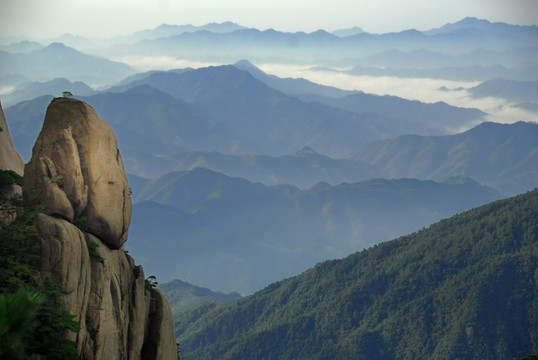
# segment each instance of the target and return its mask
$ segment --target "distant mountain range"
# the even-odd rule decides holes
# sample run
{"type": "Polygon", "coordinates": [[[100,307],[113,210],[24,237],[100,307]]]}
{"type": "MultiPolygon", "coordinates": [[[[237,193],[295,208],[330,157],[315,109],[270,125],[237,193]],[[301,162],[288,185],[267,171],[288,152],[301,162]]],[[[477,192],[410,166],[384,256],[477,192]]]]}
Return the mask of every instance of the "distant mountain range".
{"type": "Polygon", "coordinates": [[[48,81],[55,78],[65,78],[71,81],[82,81],[93,86],[100,86],[116,82],[136,72],[125,64],[85,54],[59,43],[52,43],[49,46],[26,53],[9,53],[4,51],[0,51],[0,76],[4,76],[16,74],[22,75],[31,81],[48,81]]]}
{"type": "Polygon", "coordinates": [[[413,135],[407,135],[388,140],[384,140],[367,144],[352,157],[376,166],[382,177],[392,178],[407,177],[423,179],[443,180],[448,177],[464,175],[494,187],[503,194],[514,195],[531,189],[538,186],[538,124],[521,122],[513,124],[484,123],[464,133],[439,137],[434,136],[424,137],[413,135]]]}
{"type": "Polygon", "coordinates": [[[135,44],[116,46],[105,51],[110,56],[117,56],[121,54],[139,54],[158,53],[169,56],[176,56],[187,53],[194,58],[214,61],[217,57],[227,62],[234,62],[246,57],[257,62],[266,61],[270,58],[282,62],[315,60],[333,63],[345,61],[349,64],[349,59],[362,57],[391,49],[406,51],[415,50],[421,48],[448,54],[455,54],[473,51],[479,48],[486,48],[496,51],[504,51],[509,49],[534,47],[538,45],[536,38],[538,26],[516,26],[489,22],[472,18],[468,18],[450,26],[424,33],[412,29],[397,33],[373,34],[355,31],[353,35],[341,37],[320,30],[307,34],[302,32],[292,33],[280,32],[272,29],[261,31],[257,29],[249,29],[241,28],[234,31],[224,32],[201,31],[189,32],[157,38],[148,34],[145,39],[135,44]],[[330,54],[323,50],[328,46],[332,49],[330,54]]]}
{"type": "Polygon", "coordinates": [[[492,97],[502,98],[512,102],[526,103],[525,102],[538,104],[538,81],[524,81],[508,80],[500,78],[497,78],[484,82],[473,88],[469,89],[473,97],[477,98],[492,97]]]}
{"type": "Polygon", "coordinates": [[[445,184],[408,179],[396,180],[379,179],[350,184],[345,183],[335,187],[323,182],[305,191],[288,185],[268,187],[200,168],[186,172],[170,173],[154,180],[132,180],[134,205],[128,248],[143,265],[164,281],[177,278],[224,292],[236,290],[242,293],[250,293],[275,280],[298,273],[324,259],[340,257],[349,253],[418,229],[442,218],[500,197],[493,189],[481,186],[469,179],[451,180],[445,184]]]}
{"type": "Polygon", "coordinates": [[[136,57],[164,57],[223,64],[231,64],[246,58],[256,63],[303,64],[335,68],[352,68],[351,73],[361,75],[412,77],[426,77],[470,81],[485,81],[497,77],[516,80],[536,81],[538,72],[535,60],[538,49],[538,26],[519,26],[490,22],[473,18],[467,18],[458,22],[424,32],[411,29],[395,33],[369,34],[356,27],[331,33],[321,30],[310,33],[299,32],[291,33],[271,29],[263,30],[246,28],[234,23],[213,23],[202,26],[164,24],[156,28],[139,31],[130,35],[109,39],[87,39],[67,33],[56,39],[36,41],[26,40],[0,46],[0,79],[5,80],[5,76],[24,75],[27,82],[51,80],[58,77],[64,77],[71,81],[82,81],[92,86],[100,86],[118,81],[132,73],[132,69],[114,62],[105,64],[106,59],[132,60],[136,57]],[[79,51],[62,49],[60,43],[79,51]],[[96,72],[98,59],[102,63],[96,72]],[[55,69],[46,64],[57,65],[55,69]]]}
{"type": "Polygon", "coordinates": [[[86,96],[94,94],[94,90],[84,83],[80,81],[72,82],[64,78],[57,78],[55,79],[43,82],[38,82],[24,83],[16,87],[14,91],[9,94],[2,97],[2,104],[6,107],[16,104],[22,101],[34,99],[46,95],[62,96],[63,91],[68,91],[75,96],[86,96]]]}
{"type": "MultiPolygon", "coordinates": [[[[373,177],[413,177],[443,181],[448,177],[463,175],[493,186],[503,194],[514,194],[535,187],[536,170],[533,156],[536,146],[535,125],[529,124],[483,126],[472,131],[450,137],[426,137],[408,136],[371,143],[380,139],[408,134],[446,134],[479,121],[485,114],[479,110],[458,108],[443,103],[429,104],[393,97],[341,91],[299,79],[283,79],[265,74],[246,61],[239,65],[249,71],[244,71],[232,66],[225,66],[139,74],[106,91],[81,98],[94,106],[98,114],[110,124],[117,135],[127,171],[132,174],[152,179],[171,170],[189,170],[199,166],[270,185],[285,182],[305,189],[321,181],[337,184],[344,181],[355,182],[373,177]],[[500,127],[493,138],[488,129],[500,127]],[[450,149],[465,146],[465,151],[455,152],[450,149]],[[267,84],[296,95],[290,95],[272,88],[267,84]],[[356,161],[342,160],[353,154],[356,161]],[[299,156],[297,152],[304,148],[309,148],[299,156]],[[435,152],[428,151],[433,145],[435,152]]],[[[43,97],[5,109],[15,146],[25,160],[29,158],[31,145],[35,139],[50,97],[43,97]]],[[[63,87],[74,90],[75,84],[85,91],[92,91],[83,85],[60,80],[29,85],[17,94],[59,91],[63,87]]]]}
{"type": "Polygon", "coordinates": [[[222,23],[211,23],[200,26],[195,26],[190,24],[184,25],[177,25],[163,24],[153,29],[142,30],[136,32],[131,35],[118,37],[110,40],[110,42],[117,43],[135,43],[143,40],[163,38],[178,35],[189,32],[205,31],[215,33],[226,33],[246,28],[233,22],[224,22],[222,23]]]}
{"type": "Polygon", "coordinates": [[[282,359],[475,359],[479,358],[520,359],[534,352],[538,329],[536,269],[538,221],[538,189],[518,197],[500,201],[449,218],[416,233],[373,247],[340,260],[326,261],[295,277],[274,283],[251,296],[223,305],[208,305],[177,316],[175,327],[183,359],[244,359],[249,358],[282,359]]]}
{"type": "MultiPolygon", "coordinates": [[[[232,66],[221,66],[189,70],[147,73],[134,76],[107,91],[90,96],[78,96],[93,106],[101,117],[110,123],[118,137],[124,153],[128,172],[145,176],[168,169],[176,153],[192,151],[216,151],[226,154],[256,153],[277,156],[294,153],[307,146],[322,154],[334,157],[344,157],[369,141],[412,132],[442,134],[447,132],[446,122],[455,127],[465,126],[481,119],[486,114],[474,109],[464,109],[441,104],[426,104],[394,97],[383,97],[336,90],[299,79],[282,79],[264,74],[251,65],[248,72],[232,66]],[[301,92],[334,95],[352,94],[340,100],[331,98],[306,96],[304,101],[275,89],[254,77],[251,72],[274,86],[293,93],[301,92]]],[[[14,110],[17,115],[7,118],[14,123],[13,136],[16,147],[18,142],[18,122],[25,123],[35,116],[14,110]]],[[[27,86],[25,91],[56,91],[59,87],[50,82],[42,85],[50,88],[41,89],[35,84],[27,86]]],[[[34,111],[34,107],[21,106],[21,111],[34,111]]],[[[75,85],[63,82],[67,90],[75,85]]],[[[26,158],[26,154],[22,148],[21,155],[26,158]]]]}
{"type": "Polygon", "coordinates": [[[39,50],[45,47],[45,46],[35,41],[30,41],[26,40],[26,41],[15,42],[11,43],[8,45],[0,45],[0,51],[4,51],[10,53],[27,53],[39,50]]]}
{"type": "Polygon", "coordinates": [[[336,185],[345,182],[354,182],[379,177],[380,174],[376,167],[359,160],[339,159],[334,159],[318,153],[310,148],[306,147],[292,154],[275,157],[264,155],[249,154],[243,155],[227,155],[217,152],[191,152],[174,155],[169,162],[171,168],[176,171],[192,170],[198,167],[202,167],[234,177],[241,177],[253,182],[258,182],[268,185],[288,184],[305,189],[313,186],[319,182],[325,182],[336,185]]]}

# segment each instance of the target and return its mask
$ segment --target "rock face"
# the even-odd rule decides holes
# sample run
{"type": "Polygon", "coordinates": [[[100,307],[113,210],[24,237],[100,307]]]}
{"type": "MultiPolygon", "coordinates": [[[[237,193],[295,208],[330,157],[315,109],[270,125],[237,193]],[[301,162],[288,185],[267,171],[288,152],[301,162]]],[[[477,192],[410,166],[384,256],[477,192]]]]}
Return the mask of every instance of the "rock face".
{"type": "Polygon", "coordinates": [[[168,360],[177,359],[177,353],[171,308],[161,292],[146,285],[143,269],[135,265],[133,260],[120,246],[126,241],[131,215],[130,193],[114,134],[108,125],[97,117],[96,112],[87,104],[76,99],[56,98],[49,106],[41,132],[33,149],[32,160],[26,165],[23,186],[25,197],[36,203],[45,204],[49,215],[39,214],[34,221],[41,244],[41,278],[48,277],[59,285],[66,310],[75,315],[80,324],[78,333],[67,332],[64,336],[76,341],[79,359],[159,359],[168,360]]]}
{"type": "Polygon", "coordinates": [[[14,150],[7,123],[2,107],[0,102],[0,169],[5,170],[12,170],[16,172],[22,176],[24,169],[24,163],[18,153],[14,150]]]}
{"type": "Polygon", "coordinates": [[[25,168],[26,174],[23,185],[32,201],[44,204],[52,215],[63,218],[71,222],[83,222],[87,224],[87,232],[94,234],[110,247],[116,249],[126,241],[132,208],[129,189],[122,161],[114,134],[108,124],[99,119],[93,108],[84,102],[68,98],[55,98],[48,107],[42,130],[34,146],[31,160],[25,168]]]}
{"type": "MultiPolygon", "coordinates": [[[[0,170],[11,170],[22,176],[24,169],[24,164],[20,156],[14,149],[4,113],[0,102],[0,170]]],[[[0,181],[0,204],[5,199],[12,197],[15,195],[22,195],[22,189],[20,185],[16,184],[6,184],[2,181],[0,181]]],[[[0,205],[0,227],[13,221],[16,217],[16,213],[15,208],[10,206],[0,205]]]]}

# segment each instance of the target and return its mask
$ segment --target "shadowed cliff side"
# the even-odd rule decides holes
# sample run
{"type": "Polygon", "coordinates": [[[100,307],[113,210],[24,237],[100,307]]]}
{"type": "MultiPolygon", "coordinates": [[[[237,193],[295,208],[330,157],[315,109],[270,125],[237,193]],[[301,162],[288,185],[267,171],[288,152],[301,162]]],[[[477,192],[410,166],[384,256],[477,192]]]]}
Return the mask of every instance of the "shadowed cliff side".
{"type": "Polygon", "coordinates": [[[58,284],[66,310],[75,316],[81,327],[77,333],[67,332],[65,336],[77,343],[78,357],[84,359],[177,359],[176,343],[173,332],[172,312],[168,303],[161,292],[146,283],[143,270],[120,246],[126,241],[131,217],[131,205],[130,192],[115,136],[109,126],[97,116],[93,108],[84,102],[69,98],[56,98],[49,105],[41,132],[34,146],[31,160],[25,167],[23,186],[25,198],[31,203],[45,205],[48,214],[38,214],[34,221],[41,247],[40,273],[43,279],[48,277],[58,284]]]}
{"type": "MultiPolygon", "coordinates": [[[[0,104],[0,170],[7,170],[12,171],[21,176],[23,175],[24,167],[24,162],[14,148],[1,103],[0,104]]],[[[22,194],[22,190],[20,185],[15,183],[6,184],[4,179],[0,179],[0,227],[3,222],[8,223],[14,219],[14,214],[9,207],[2,206],[3,200],[13,196],[22,194]]]]}
{"type": "Polygon", "coordinates": [[[7,170],[12,170],[16,172],[22,176],[24,169],[24,165],[23,161],[19,155],[14,149],[7,124],[6,119],[0,102],[0,169],[7,170]]]}

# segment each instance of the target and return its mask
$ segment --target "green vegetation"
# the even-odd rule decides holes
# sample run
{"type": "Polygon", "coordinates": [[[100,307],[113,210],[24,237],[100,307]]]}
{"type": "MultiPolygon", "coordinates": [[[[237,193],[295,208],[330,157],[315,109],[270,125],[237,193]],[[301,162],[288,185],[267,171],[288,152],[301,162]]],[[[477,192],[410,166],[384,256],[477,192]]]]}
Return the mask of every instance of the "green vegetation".
{"type": "Polygon", "coordinates": [[[296,277],[272,284],[254,295],[223,305],[208,305],[179,315],[176,319],[176,335],[182,346],[183,359],[409,359],[520,359],[538,349],[538,189],[526,194],[480,207],[439,222],[424,230],[373,247],[340,260],[324,262],[296,277]]]}
{"type": "Polygon", "coordinates": [[[104,259],[101,256],[97,250],[97,248],[100,246],[96,242],[91,240],[87,240],[87,244],[89,252],[91,258],[100,263],[104,263],[104,259]]]}
{"type": "Polygon", "coordinates": [[[29,291],[25,287],[21,287],[16,293],[0,294],[0,357],[4,359],[23,359],[29,355],[28,345],[25,339],[35,332],[36,325],[36,316],[40,308],[45,301],[45,297],[39,293],[33,293],[29,291]]]}
{"type": "Polygon", "coordinates": [[[4,204],[9,203],[17,214],[13,222],[1,224],[0,231],[0,358],[7,359],[77,359],[76,344],[64,337],[66,331],[78,331],[78,324],[74,319],[74,315],[69,314],[63,306],[58,286],[48,278],[43,280],[39,278],[40,242],[33,221],[37,214],[46,211],[41,207],[31,207],[20,197],[16,197],[6,200],[4,204]]]}
{"type": "Polygon", "coordinates": [[[158,285],[158,282],[156,281],[156,277],[152,275],[149,276],[149,277],[145,279],[145,289],[149,291],[150,291],[158,285]]]}
{"type": "Polygon", "coordinates": [[[22,176],[12,170],[0,170],[0,187],[1,187],[12,184],[22,185],[22,176]]]}
{"type": "Polygon", "coordinates": [[[73,224],[78,227],[81,231],[86,232],[88,228],[88,218],[85,216],[81,216],[74,219],[73,224]]]}
{"type": "Polygon", "coordinates": [[[52,183],[56,183],[60,188],[63,188],[63,177],[62,175],[58,175],[50,178],[49,179],[52,183]]]}

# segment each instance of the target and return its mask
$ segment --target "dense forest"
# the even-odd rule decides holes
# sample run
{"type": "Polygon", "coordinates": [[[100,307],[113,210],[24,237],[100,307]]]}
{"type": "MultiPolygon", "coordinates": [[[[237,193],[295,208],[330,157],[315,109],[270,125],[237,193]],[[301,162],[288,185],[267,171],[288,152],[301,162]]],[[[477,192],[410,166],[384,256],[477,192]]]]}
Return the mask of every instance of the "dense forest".
{"type": "Polygon", "coordinates": [[[205,305],[176,317],[176,335],[181,345],[182,359],[449,359],[519,359],[538,350],[538,188],[525,194],[499,201],[456,215],[415,233],[381,244],[339,260],[323,262],[298,276],[275,283],[253,295],[222,305],[205,305]]]}

